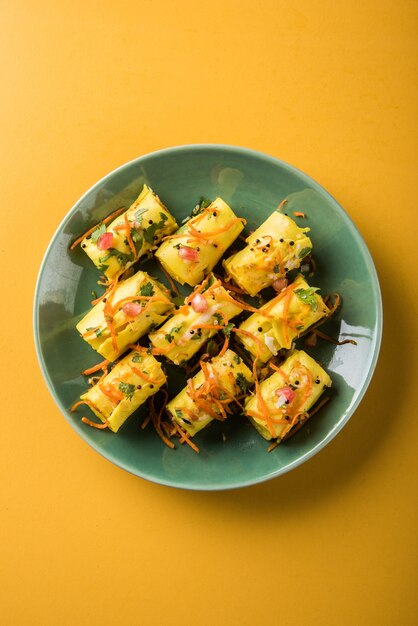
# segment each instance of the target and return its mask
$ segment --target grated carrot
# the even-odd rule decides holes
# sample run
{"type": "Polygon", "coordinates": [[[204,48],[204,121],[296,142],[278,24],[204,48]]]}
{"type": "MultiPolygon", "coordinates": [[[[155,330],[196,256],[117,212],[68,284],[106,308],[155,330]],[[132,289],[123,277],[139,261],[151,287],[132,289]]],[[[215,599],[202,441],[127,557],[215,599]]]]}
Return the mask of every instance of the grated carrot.
{"type": "Polygon", "coordinates": [[[115,389],[111,383],[109,383],[106,385],[99,383],[98,384],[99,388],[104,395],[105,395],[116,405],[122,400],[124,399],[124,394],[118,390],[115,389]]]}
{"type": "Polygon", "coordinates": [[[294,211],[293,214],[296,217],[306,218],[306,217],[305,213],[297,211],[294,211]]]}
{"type": "Polygon", "coordinates": [[[107,368],[110,362],[106,358],[105,360],[94,366],[83,371],[82,374],[85,375],[89,375],[94,373],[100,370],[107,370],[107,368]]]}
{"type": "Polygon", "coordinates": [[[199,448],[191,441],[187,435],[180,427],[177,423],[173,423],[176,429],[180,435],[180,443],[186,442],[196,453],[199,453],[199,448]]]}
{"type": "Polygon", "coordinates": [[[356,341],[352,339],[346,339],[342,341],[339,341],[334,339],[328,335],[317,329],[315,329],[311,332],[319,337],[335,345],[341,345],[350,344],[357,345],[356,341]]]}
{"type": "Polygon", "coordinates": [[[109,427],[109,423],[107,420],[103,423],[97,423],[85,417],[82,417],[81,420],[84,423],[93,428],[100,429],[105,429],[109,427]]]}
{"type": "Polygon", "coordinates": [[[74,241],[71,245],[69,249],[72,250],[82,241],[96,230],[96,228],[102,224],[106,224],[116,217],[124,211],[126,210],[125,207],[121,207],[104,219],[91,228],[81,236],[74,241]]]}

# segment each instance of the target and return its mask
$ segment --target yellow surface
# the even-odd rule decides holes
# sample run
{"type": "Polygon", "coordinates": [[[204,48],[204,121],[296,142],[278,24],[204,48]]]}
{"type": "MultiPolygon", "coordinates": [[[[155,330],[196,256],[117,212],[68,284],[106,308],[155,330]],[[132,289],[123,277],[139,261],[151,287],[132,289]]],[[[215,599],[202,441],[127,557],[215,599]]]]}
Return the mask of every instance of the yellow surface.
{"type": "Polygon", "coordinates": [[[407,272],[416,270],[416,244],[409,248],[409,233],[417,233],[417,3],[405,0],[350,2],[296,0],[239,1],[153,0],[84,2],[15,0],[1,2],[1,168],[2,192],[0,257],[2,270],[1,345],[2,408],[0,530],[0,618],[3,626],[213,625],[225,626],[304,625],[413,625],[417,618],[417,442],[416,375],[409,351],[417,312],[416,280],[405,289],[407,272]],[[104,174],[131,158],[162,147],[193,142],[224,142],[260,149],[296,165],[322,183],[349,212],[366,238],[382,280],[385,311],[385,336],[376,375],[360,409],[339,436],[315,458],[289,474],[261,486],[225,493],[187,493],[154,485],[123,472],[92,451],[69,427],[48,393],[36,361],[31,334],[31,307],[36,276],[44,251],[59,221],[82,193],[104,174]]]}

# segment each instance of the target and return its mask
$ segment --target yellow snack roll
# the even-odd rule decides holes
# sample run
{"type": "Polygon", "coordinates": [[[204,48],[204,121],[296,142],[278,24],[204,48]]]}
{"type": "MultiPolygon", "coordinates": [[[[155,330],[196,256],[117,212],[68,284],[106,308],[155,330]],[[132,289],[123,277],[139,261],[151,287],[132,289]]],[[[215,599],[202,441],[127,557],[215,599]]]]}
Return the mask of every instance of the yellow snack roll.
{"type": "Polygon", "coordinates": [[[197,215],[193,217],[174,234],[166,238],[155,254],[165,269],[177,282],[194,286],[201,282],[206,275],[211,272],[226,250],[233,242],[244,228],[245,220],[236,216],[230,207],[221,198],[217,198],[207,207],[202,209],[197,215]]]}
{"type": "Polygon", "coordinates": [[[131,277],[118,283],[115,289],[110,292],[105,299],[97,303],[83,318],[76,327],[84,340],[96,351],[109,361],[113,361],[126,351],[129,345],[136,342],[139,338],[160,325],[166,320],[174,305],[171,301],[169,290],[162,284],[149,276],[146,272],[139,271],[131,277]]]}
{"type": "Polygon", "coordinates": [[[250,354],[263,362],[267,361],[282,349],[290,349],[293,341],[303,333],[311,326],[326,316],[330,311],[317,291],[317,288],[310,287],[302,275],[298,275],[294,282],[287,286],[281,293],[261,307],[258,313],[253,314],[240,324],[236,337],[250,354]]]}
{"type": "Polygon", "coordinates": [[[311,229],[301,228],[290,218],[282,213],[277,208],[246,240],[248,246],[223,261],[224,268],[229,276],[234,280],[236,284],[250,295],[255,296],[263,289],[272,285],[275,280],[285,276],[286,272],[299,267],[304,257],[312,251],[312,243],[306,233],[311,229]]]}
{"type": "Polygon", "coordinates": [[[275,439],[281,440],[297,425],[306,421],[310,409],[317,401],[325,389],[332,385],[331,378],[319,364],[304,351],[294,351],[292,355],[288,357],[272,375],[261,383],[257,383],[255,393],[245,403],[245,413],[258,431],[266,440],[275,439]]]}
{"type": "Polygon", "coordinates": [[[148,186],[144,185],[140,194],[131,206],[107,225],[101,224],[87,237],[82,240],[81,247],[91,259],[99,270],[110,279],[114,278],[117,273],[130,266],[143,255],[155,249],[165,236],[175,231],[178,226],[174,218],[158,197],[148,186]]]}
{"type": "Polygon", "coordinates": [[[209,275],[202,284],[198,286],[186,300],[184,305],[178,309],[176,313],[157,330],[149,335],[154,353],[163,355],[177,365],[187,362],[208,340],[228,324],[231,319],[243,310],[239,304],[235,302],[231,295],[213,275],[209,275]]]}
{"type": "Polygon", "coordinates": [[[173,399],[167,404],[166,408],[172,419],[176,423],[191,437],[201,430],[215,419],[224,420],[231,411],[229,404],[233,403],[237,397],[243,396],[253,384],[253,377],[250,370],[236,353],[229,349],[223,355],[213,358],[211,362],[201,362],[202,368],[193,378],[189,379],[186,387],[173,399]]]}
{"type": "Polygon", "coordinates": [[[98,418],[110,428],[113,432],[117,432],[129,416],[136,410],[151,396],[155,394],[166,381],[166,377],[159,362],[151,355],[135,351],[131,352],[115,365],[113,369],[100,381],[80,397],[80,402],[88,405],[98,418]]]}

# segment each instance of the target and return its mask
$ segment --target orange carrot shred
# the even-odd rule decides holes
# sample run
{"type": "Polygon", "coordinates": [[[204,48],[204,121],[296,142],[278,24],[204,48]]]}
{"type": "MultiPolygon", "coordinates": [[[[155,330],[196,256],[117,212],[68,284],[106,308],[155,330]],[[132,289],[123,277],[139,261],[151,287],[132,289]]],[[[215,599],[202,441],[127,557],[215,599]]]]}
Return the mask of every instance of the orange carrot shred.
{"type": "Polygon", "coordinates": [[[107,420],[103,423],[98,423],[94,422],[86,417],[81,417],[81,421],[91,427],[97,429],[105,429],[109,427],[109,423],[107,420]]]}
{"type": "Polygon", "coordinates": [[[106,359],[105,360],[94,366],[90,368],[83,371],[82,374],[85,375],[89,375],[94,373],[100,370],[102,370],[106,369],[110,362],[106,359]]]}
{"type": "Polygon", "coordinates": [[[97,227],[101,224],[106,224],[121,213],[126,210],[125,207],[121,207],[91,228],[81,236],[74,241],[71,245],[69,249],[72,250],[87,237],[95,231],[97,227]]]}

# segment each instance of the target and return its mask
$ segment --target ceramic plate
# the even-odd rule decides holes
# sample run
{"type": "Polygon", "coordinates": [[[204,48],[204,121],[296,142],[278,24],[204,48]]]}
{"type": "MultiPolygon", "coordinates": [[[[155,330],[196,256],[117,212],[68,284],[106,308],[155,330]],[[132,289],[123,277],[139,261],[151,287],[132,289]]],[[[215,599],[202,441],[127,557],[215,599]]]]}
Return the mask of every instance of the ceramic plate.
{"type": "MultiPolygon", "coordinates": [[[[372,259],[358,230],[340,205],[316,182],[290,165],[252,150],[222,145],[192,145],[166,149],[140,157],[111,172],[86,192],[68,213],[57,230],[46,252],[39,274],[34,303],[34,334],[40,365],[49,388],[61,412],[83,439],[106,458],[126,470],[157,483],[190,489],[215,490],[239,487],[264,481],[288,471],[307,460],[330,442],[346,423],[359,404],[370,382],[378,356],[382,326],[382,309],[379,285],[372,259]],[[337,339],[352,338],[358,343],[337,346],[321,341],[310,352],[328,371],[333,381],[332,400],[291,439],[267,454],[267,444],[244,417],[237,416],[224,423],[214,423],[194,438],[200,449],[198,456],[187,446],[178,445],[174,451],[164,445],[150,426],[143,430],[139,427],[147,409],[140,409],[117,434],[93,429],[80,422],[80,414],[70,413],[69,408],[86,388],[86,381],[80,371],[102,359],[78,336],[75,325],[89,308],[92,290],[97,290],[98,271],[80,248],[69,254],[68,247],[75,237],[99,221],[113,209],[131,204],[145,183],[152,187],[179,222],[189,214],[202,196],[212,199],[220,195],[238,215],[247,218],[247,230],[255,229],[287,196],[289,216],[295,210],[305,212],[308,218],[302,224],[310,227],[317,270],[310,283],[321,288],[321,295],[337,292],[342,296],[342,308],[320,329],[337,339]]],[[[184,371],[173,367],[168,369],[170,395],[177,393],[185,383],[184,371]]],[[[152,261],[140,266],[155,276],[160,276],[152,261]]]]}

